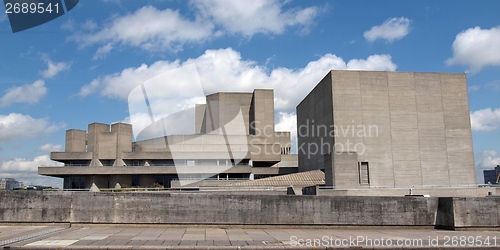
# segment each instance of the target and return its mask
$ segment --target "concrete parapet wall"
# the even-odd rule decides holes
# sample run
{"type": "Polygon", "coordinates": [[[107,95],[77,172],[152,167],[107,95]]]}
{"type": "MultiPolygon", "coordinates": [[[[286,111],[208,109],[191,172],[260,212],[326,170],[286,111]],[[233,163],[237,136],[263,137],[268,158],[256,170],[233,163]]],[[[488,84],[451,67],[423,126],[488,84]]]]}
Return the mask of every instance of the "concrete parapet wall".
{"type": "Polygon", "coordinates": [[[451,228],[470,227],[499,227],[500,223],[498,212],[500,197],[467,198],[405,197],[307,196],[264,195],[209,194],[205,193],[115,193],[81,192],[39,191],[0,191],[0,222],[60,222],[83,223],[135,223],[180,224],[269,225],[360,226],[438,226],[451,228]]]}
{"type": "Polygon", "coordinates": [[[38,223],[55,222],[70,222],[70,218],[73,196],[73,194],[69,192],[58,192],[58,193],[38,191],[0,191],[0,222],[34,222],[38,223]]]}
{"type": "Polygon", "coordinates": [[[189,224],[228,224],[251,225],[353,225],[376,226],[433,226],[438,204],[438,198],[392,197],[342,197],[267,195],[237,195],[190,193],[103,193],[81,192],[53,192],[49,191],[31,192],[5,192],[0,192],[0,222],[61,222],[84,223],[156,223],[189,224]]]}
{"type": "Polygon", "coordinates": [[[500,205],[500,196],[492,196],[490,197],[481,198],[475,197],[462,197],[458,198],[454,197],[447,197],[439,198],[436,225],[437,228],[451,229],[470,228],[500,228],[500,217],[499,213],[500,205]]]}

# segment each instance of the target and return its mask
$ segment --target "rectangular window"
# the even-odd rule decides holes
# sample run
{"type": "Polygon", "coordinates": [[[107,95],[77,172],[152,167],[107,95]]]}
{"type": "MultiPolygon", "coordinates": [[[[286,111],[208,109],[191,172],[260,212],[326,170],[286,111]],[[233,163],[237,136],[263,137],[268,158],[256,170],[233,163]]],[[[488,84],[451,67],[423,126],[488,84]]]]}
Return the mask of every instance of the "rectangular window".
{"type": "Polygon", "coordinates": [[[64,182],[63,187],[65,189],[85,189],[85,176],[69,176],[64,178],[64,182]]]}
{"type": "Polygon", "coordinates": [[[368,162],[360,162],[358,163],[359,177],[359,184],[364,185],[369,185],[369,167],[368,162]]]}
{"type": "Polygon", "coordinates": [[[132,187],[139,187],[140,185],[140,176],[138,175],[132,175],[131,179],[132,178],[131,182],[132,180],[132,187]]]}

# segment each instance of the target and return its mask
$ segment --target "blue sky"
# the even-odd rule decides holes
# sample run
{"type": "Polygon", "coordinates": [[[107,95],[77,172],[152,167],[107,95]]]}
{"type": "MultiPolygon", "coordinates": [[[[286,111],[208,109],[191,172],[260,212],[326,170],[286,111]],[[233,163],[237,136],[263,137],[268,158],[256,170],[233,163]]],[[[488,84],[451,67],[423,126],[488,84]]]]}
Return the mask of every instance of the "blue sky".
{"type": "Polygon", "coordinates": [[[482,169],[488,169],[500,163],[500,106],[498,97],[500,92],[500,31],[500,1],[234,1],[141,1],[97,0],[81,1],[73,10],[50,22],[22,32],[12,33],[4,7],[0,8],[0,177],[13,177],[29,184],[61,185],[61,179],[36,176],[37,165],[53,165],[49,158],[49,151],[64,150],[64,131],[71,128],[84,129],[92,122],[110,123],[129,120],[127,96],[138,83],[166,70],[195,63],[206,94],[218,91],[250,91],[254,88],[275,88],[276,123],[279,129],[288,130],[295,128],[295,107],[330,69],[355,69],[436,72],[467,72],[476,167],[482,182],[482,169]]]}

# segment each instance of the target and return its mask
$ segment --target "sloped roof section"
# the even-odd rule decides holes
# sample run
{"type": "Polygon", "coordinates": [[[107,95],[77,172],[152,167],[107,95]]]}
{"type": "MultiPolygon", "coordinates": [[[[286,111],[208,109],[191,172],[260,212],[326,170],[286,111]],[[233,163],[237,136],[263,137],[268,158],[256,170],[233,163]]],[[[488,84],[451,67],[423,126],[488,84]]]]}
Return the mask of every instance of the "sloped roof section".
{"type": "Polygon", "coordinates": [[[302,186],[325,185],[325,177],[324,173],[320,170],[313,170],[315,171],[310,171],[291,174],[278,176],[259,179],[255,180],[236,183],[231,184],[226,186],[302,186]]]}

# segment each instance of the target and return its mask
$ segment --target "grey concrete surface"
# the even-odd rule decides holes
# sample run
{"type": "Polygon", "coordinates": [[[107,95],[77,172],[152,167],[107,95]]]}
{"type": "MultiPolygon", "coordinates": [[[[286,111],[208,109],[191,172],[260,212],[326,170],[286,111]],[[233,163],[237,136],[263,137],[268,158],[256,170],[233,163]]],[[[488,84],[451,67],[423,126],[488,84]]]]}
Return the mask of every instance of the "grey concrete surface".
{"type": "Polygon", "coordinates": [[[299,171],[332,168],[327,177],[335,179],[327,182],[340,188],[347,188],[360,185],[360,174],[357,173],[360,163],[367,162],[369,166],[369,187],[382,187],[445,185],[451,186],[476,184],[476,182],[466,78],[464,74],[401,72],[343,71],[334,71],[328,73],[297,107],[297,118],[299,157],[299,171]],[[353,162],[343,159],[343,154],[357,152],[357,160],[353,162]],[[331,154],[331,159],[324,159],[325,154],[331,154]]]}
{"type": "MultiPolygon", "coordinates": [[[[500,245],[500,231],[448,231],[428,229],[394,228],[389,229],[371,228],[321,228],[263,227],[259,228],[243,227],[183,227],[108,225],[73,225],[72,227],[60,232],[12,244],[2,245],[11,249],[329,249],[342,248],[377,249],[399,249],[403,248],[424,249],[498,249],[500,245]]],[[[52,226],[48,226],[0,225],[0,239],[12,237],[12,232],[23,234],[41,228],[46,229],[52,226]]]]}
{"type": "Polygon", "coordinates": [[[354,197],[320,196],[253,195],[154,192],[134,193],[80,192],[64,192],[50,191],[30,192],[0,191],[0,222],[60,222],[83,223],[112,223],[193,224],[271,225],[341,225],[364,226],[434,226],[438,202],[438,197],[425,198],[421,197],[354,197]]]}
{"type": "Polygon", "coordinates": [[[281,225],[302,226],[306,225],[327,226],[419,226],[451,228],[500,228],[500,218],[498,214],[500,203],[500,196],[456,198],[423,197],[323,196],[310,195],[302,196],[249,194],[245,195],[231,194],[149,192],[125,193],[39,191],[35,192],[19,191],[0,191],[0,222],[49,223],[106,223],[159,224],[212,225],[281,225]]]}

